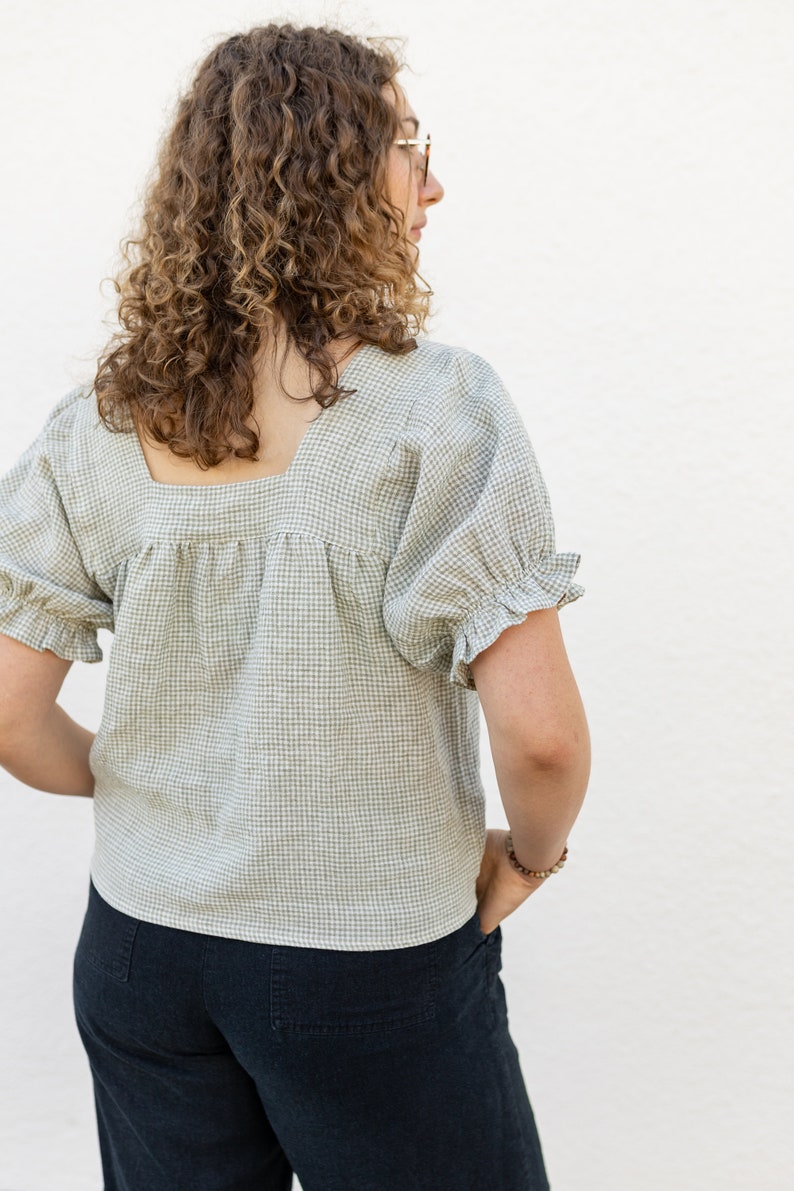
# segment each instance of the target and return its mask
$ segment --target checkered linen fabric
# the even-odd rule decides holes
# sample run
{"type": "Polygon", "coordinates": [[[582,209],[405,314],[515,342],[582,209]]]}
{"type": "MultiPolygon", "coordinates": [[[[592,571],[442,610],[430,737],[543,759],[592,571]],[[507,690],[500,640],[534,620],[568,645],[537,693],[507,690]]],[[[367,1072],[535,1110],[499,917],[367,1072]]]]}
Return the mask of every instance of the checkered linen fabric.
{"type": "Polygon", "coordinates": [[[92,752],[96,840],[91,872],[96,889],[112,906],[136,918],[197,932],[272,944],[351,950],[390,949],[426,943],[455,930],[472,916],[485,828],[478,750],[478,703],[468,664],[531,610],[564,605],[582,593],[573,580],[579,556],[556,553],[548,496],[523,425],[495,370],[469,351],[423,340],[405,357],[366,344],[344,370],[344,384],[356,391],[314,419],[286,473],[227,485],[170,485],[152,480],[135,433],[111,433],[101,424],[89,389],[74,390],[55,407],[40,436],[0,484],[0,632],[68,659],[98,661],[97,628],[114,630],[103,716],[92,752]]]}

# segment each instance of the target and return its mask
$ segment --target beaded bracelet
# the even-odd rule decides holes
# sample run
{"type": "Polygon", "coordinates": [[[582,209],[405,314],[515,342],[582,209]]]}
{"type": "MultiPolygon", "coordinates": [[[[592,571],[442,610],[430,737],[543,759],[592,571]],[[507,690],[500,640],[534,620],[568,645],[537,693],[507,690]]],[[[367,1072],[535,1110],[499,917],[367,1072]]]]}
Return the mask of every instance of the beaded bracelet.
{"type": "Polygon", "coordinates": [[[560,858],[550,869],[542,871],[535,871],[527,869],[519,863],[513,850],[513,846],[511,833],[508,833],[505,841],[508,857],[514,868],[527,877],[544,879],[555,873],[559,872],[565,864],[568,852],[567,843],[560,858]]]}

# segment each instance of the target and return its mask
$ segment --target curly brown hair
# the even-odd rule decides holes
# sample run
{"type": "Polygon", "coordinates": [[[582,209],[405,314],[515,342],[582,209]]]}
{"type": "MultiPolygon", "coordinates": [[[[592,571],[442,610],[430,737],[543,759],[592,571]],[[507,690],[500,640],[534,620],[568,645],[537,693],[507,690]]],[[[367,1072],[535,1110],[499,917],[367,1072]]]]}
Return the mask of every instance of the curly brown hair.
{"type": "Polygon", "coordinates": [[[252,426],[256,353],[279,326],[319,379],[310,395],[324,408],[355,391],[342,388],[328,342],[342,335],[398,354],[412,350],[428,315],[431,290],[419,287],[414,255],[401,230],[402,213],[386,198],[387,154],[398,133],[399,113],[386,92],[403,64],[389,45],[368,43],[337,30],[270,24],[231,37],[215,47],[201,64],[162,145],[153,179],[145,196],[141,231],[122,243],[124,267],[116,280],[119,328],[98,363],[94,386],[101,418],[110,429],[129,432],[136,424],[144,435],[207,469],[231,456],[256,460],[260,438],[252,426]]]}

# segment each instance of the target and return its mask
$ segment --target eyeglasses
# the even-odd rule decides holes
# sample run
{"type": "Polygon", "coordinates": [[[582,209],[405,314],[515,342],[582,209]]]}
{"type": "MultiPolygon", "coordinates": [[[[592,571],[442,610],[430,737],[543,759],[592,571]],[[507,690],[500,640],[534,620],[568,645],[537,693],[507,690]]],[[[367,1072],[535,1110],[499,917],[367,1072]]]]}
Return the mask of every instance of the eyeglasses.
{"type": "Polygon", "coordinates": [[[422,186],[426,187],[429,167],[431,140],[429,132],[425,137],[418,139],[398,139],[394,143],[399,146],[418,147],[423,150],[419,155],[423,160],[423,165],[422,186]]]}

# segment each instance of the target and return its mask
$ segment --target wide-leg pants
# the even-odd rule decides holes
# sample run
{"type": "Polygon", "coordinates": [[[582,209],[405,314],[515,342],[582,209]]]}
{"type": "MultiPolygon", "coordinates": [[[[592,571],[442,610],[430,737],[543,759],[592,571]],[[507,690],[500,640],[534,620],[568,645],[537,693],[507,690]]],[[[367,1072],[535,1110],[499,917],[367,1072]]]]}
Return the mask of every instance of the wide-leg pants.
{"type": "Polygon", "coordinates": [[[105,1191],[289,1191],[295,1171],[304,1191],[549,1191],[541,1149],[515,1046],[510,1038],[501,970],[501,929],[484,936],[476,914],[458,930],[433,942],[403,949],[360,952],[265,945],[189,932],[133,919],[108,905],[91,884],[86,917],[74,960],[75,1016],[92,1070],[105,1191]]]}

